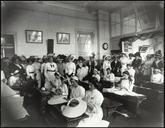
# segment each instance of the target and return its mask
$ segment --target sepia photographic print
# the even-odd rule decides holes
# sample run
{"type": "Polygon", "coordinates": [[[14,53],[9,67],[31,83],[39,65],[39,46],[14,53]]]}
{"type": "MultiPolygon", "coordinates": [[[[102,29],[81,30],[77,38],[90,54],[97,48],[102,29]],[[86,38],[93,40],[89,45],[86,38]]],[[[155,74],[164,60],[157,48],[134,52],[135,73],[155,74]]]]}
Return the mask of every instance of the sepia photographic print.
{"type": "Polygon", "coordinates": [[[164,1],[67,1],[11,1],[1,0],[1,127],[98,127],[164,127],[164,1]]]}

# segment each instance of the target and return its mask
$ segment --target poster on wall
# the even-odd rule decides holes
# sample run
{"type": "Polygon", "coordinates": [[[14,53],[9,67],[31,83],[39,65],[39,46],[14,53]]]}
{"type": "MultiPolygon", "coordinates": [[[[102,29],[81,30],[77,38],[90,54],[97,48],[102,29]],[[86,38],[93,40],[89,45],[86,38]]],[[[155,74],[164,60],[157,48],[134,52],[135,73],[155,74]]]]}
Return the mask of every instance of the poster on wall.
{"type": "Polygon", "coordinates": [[[43,32],[42,31],[34,30],[25,30],[26,42],[29,43],[42,43],[43,41],[43,32]]]}
{"type": "Polygon", "coordinates": [[[70,34],[68,33],[57,32],[57,36],[56,34],[57,38],[57,44],[70,44],[70,34]]]}
{"type": "Polygon", "coordinates": [[[148,45],[144,45],[139,47],[139,52],[141,53],[145,53],[148,49],[150,46],[148,45]]]}
{"type": "Polygon", "coordinates": [[[123,41],[122,44],[122,51],[126,53],[131,52],[132,52],[132,42],[127,41],[123,41]]]}

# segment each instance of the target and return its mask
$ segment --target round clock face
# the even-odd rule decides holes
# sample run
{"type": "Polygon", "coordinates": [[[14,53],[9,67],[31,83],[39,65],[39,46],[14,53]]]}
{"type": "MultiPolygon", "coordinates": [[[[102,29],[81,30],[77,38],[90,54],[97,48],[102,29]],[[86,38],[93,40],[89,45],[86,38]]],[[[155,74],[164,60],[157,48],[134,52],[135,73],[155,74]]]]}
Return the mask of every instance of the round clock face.
{"type": "Polygon", "coordinates": [[[104,50],[107,50],[108,48],[108,43],[103,43],[103,46],[102,46],[104,50]]]}

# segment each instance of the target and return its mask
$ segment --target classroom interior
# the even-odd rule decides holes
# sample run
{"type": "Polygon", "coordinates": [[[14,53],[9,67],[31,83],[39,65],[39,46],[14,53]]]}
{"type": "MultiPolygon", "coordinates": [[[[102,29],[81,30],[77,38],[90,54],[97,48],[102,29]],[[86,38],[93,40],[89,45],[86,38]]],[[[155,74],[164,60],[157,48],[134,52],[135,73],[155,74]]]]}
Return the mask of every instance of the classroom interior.
{"type": "Polygon", "coordinates": [[[164,127],[164,1],[1,1],[1,127],[164,127]]]}

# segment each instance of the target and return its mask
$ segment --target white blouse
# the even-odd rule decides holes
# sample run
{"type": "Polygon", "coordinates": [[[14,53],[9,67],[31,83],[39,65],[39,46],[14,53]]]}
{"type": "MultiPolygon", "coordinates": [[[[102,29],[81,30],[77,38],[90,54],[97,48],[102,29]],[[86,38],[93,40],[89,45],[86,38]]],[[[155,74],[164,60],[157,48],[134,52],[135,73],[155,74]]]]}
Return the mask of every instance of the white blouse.
{"type": "Polygon", "coordinates": [[[76,70],[76,66],[74,62],[68,62],[67,64],[66,62],[65,73],[67,73],[69,75],[73,74],[71,73],[75,74],[76,70]]]}
{"type": "Polygon", "coordinates": [[[90,116],[88,118],[82,119],[79,123],[77,127],[108,127],[109,126],[109,122],[104,120],[102,120],[103,116],[103,111],[101,107],[97,106],[96,109],[97,110],[93,113],[87,114],[90,116]]]}
{"type": "Polygon", "coordinates": [[[84,98],[85,94],[85,90],[82,86],[78,86],[76,87],[71,87],[70,99],[73,98],[80,98],[78,97],[83,98],[84,98]]]}
{"type": "Polygon", "coordinates": [[[103,63],[103,68],[105,71],[108,67],[109,68],[111,69],[111,62],[107,60],[106,59],[103,63]]]}
{"type": "Polygon", "coordinates": [[[128,91],[132,91],[134,84],[128,80],[126,79],[125,79],[121,81],[120,86],[121,88],[127,90],[128,91]]]}
{"type": "Polygon", "coordinates": [[[100,106],[102,105],[104,98],[101,92],[96,89],[92,90],[93,91],[90,90],[86,91],[86,93],[84,99],[86,102],[92,104],[100,106]]]}
{"type": "Polygon", "coordinates": [[[34,67],[31,65],[27,65],[26,68],[26,73],[29,78],[31,76],[32,79],[34,79],[34,75],[35,71],[34,67]]]}
{"type": "Polygon", "coordinates": [[[160,73],[156,74],[153,74],[151,77],[151,82],[159,84],[162,84],[164,81],[164,76],[160,73]]]}
{"type": "Polygon", "coordinates": [[[53,63],[47,62],[45,65],[44,76],[45,74],[46,79],[50,79],[48,78],[53,76],[54,78],[54,74],[57,70],[57,66],[56,63],[52,62],[53,63]]]}
{"type": "Polygon", "coordinates": [[[113,73],[109,73],[111,74],[108,74],[104,76],[104,80],[112,82],[116,81],[115,80],[115,75],[113,73]]]}
{"type": "Polygon", "coordinates": [[[86,77],[88,74],[88,67],[82,67],[78,69],[77,72],[77,77],[78,77],[81,82],[85,76],[86,77]]]}

